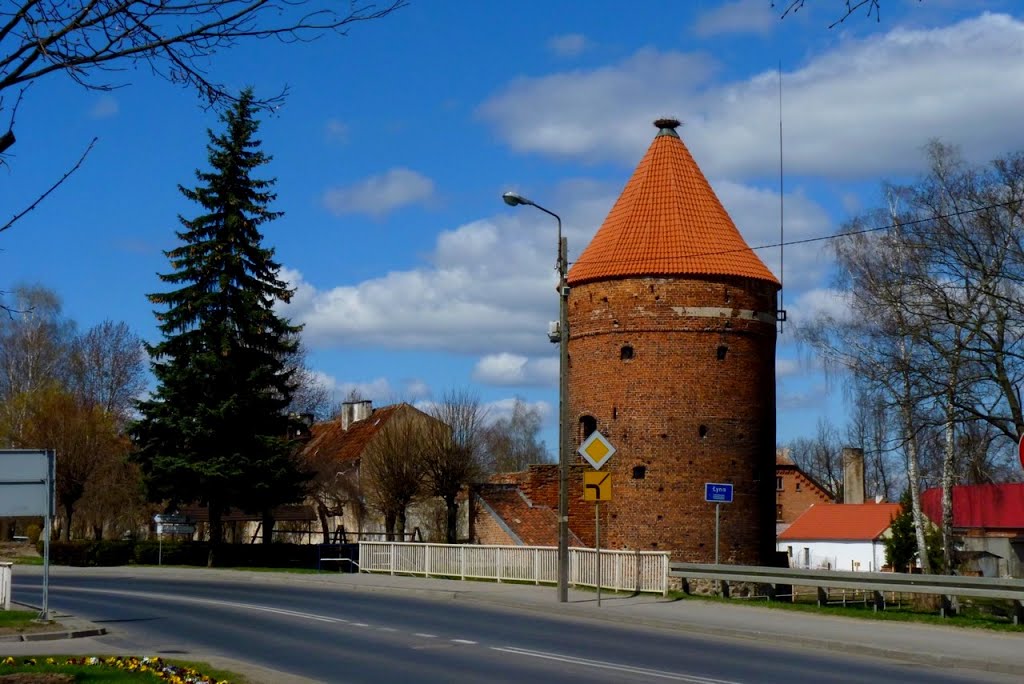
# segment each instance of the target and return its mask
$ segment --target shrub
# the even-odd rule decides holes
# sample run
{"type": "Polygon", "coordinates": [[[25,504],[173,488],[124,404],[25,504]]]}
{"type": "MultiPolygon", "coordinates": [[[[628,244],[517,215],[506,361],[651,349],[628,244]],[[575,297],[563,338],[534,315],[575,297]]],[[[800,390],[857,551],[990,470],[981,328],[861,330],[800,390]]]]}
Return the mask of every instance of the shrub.
{"type": "Polygon", "coordinates": [[[26,535],[32,544],[36,544],[39,540],[42,530],[40,526],[35,523],[31,523],[26,528],[26,535]]]}

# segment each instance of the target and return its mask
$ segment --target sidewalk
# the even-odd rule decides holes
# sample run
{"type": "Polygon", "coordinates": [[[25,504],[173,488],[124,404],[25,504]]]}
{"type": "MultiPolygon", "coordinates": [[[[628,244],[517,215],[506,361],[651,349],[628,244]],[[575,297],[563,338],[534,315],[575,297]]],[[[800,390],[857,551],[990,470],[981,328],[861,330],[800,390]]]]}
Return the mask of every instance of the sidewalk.
{"type": "MultiPolygon", "coordinates": [[[[764,608],[749,604],[670,599],[648,595],[635,596],[605,595],[599,608],[593,591],[570,590],[568,603],[559,603],[554,587],[368,574],[326,573],[315,575],[224,570],[137,567],[117,568],[76,568],[52,567],[51,578],[57,582],[62,574],[97,577],[156,576],[168,578],[183,577],[270,584],[316,584],[354,591],[402,593],[440,600],[474,601],[519,610],[535,611],[553,615],[567,615],[698,634],[757,640],[782,647],[800,647],[879,657],[904,662],[1017,675],[1024,670],[1024,634],[817,615],[764,608]]],[[[70,653],[69,642],[36,642],[0,643],[0,653],[23,654],[70,653]]],[[[40,568],[19,565],[17,572],[41,572],[40,568]]],[[[74,642],[91,642],[95,639],[78,639],[74,642]]]]}

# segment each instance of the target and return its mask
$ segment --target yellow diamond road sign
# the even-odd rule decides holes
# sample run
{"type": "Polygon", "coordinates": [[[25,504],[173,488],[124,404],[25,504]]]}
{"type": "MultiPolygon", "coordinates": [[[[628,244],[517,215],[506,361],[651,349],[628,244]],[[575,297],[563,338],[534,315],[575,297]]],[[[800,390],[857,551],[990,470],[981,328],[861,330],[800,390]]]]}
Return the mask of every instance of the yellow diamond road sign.
{"type": "Polygon", "coordinates": [[[599,470],[616,451],[616,449],[601,433],[595,430],[581,445],[577,452],[593,467],[599,470]]]}

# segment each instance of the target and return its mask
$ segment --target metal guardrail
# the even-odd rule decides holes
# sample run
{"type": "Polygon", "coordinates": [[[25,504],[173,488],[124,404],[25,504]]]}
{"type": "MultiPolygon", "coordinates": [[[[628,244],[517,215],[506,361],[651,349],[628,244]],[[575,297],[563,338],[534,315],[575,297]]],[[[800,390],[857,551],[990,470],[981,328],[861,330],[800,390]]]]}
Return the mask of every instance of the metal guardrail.
{"type": "Polygon", "coordinates": [[[772,585],[806,586],[819,588],[819,598],[823,588],[850,589],[874,593],[877,597],[883,592],[889,592],[1000,599],[1013,601],[1016,624],[1024,620],[1024,579],[893,573],[832,571],[753,566],[670,563],[669,576],[682,579],[685,592],[687,580],[702,579],[723,582],[723,593],[728,595],[728,582],[745,582],[772,585]]]}

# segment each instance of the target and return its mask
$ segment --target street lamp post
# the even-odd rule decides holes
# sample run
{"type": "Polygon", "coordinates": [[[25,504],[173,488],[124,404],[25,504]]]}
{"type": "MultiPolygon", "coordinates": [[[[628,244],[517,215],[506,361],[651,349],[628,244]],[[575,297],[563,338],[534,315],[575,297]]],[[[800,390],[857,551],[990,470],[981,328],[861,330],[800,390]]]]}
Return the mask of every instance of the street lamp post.
{"type": "Polygon", "coordinates": [[[568,594],[569,556],[568,547],[569,525],[569,500],[568,496],[569,474],[569,449],[567,444],[569,424],[568,413],[568,346],[569,331],[567,302],[569,293],[567,281],[567,240],[562,235],[561,219],[557,214],[514,192],[505,192],[502,199],[510,206],[527,205],[532,206],[556,219],[558,232],[558,256],[556,267],[559,277],[558,290],[560,303],[558,337],[560,355],[559,374],[559,424],[558,447],[559,482],[558,533],[558,601],[567,602],[568,594]]]}

